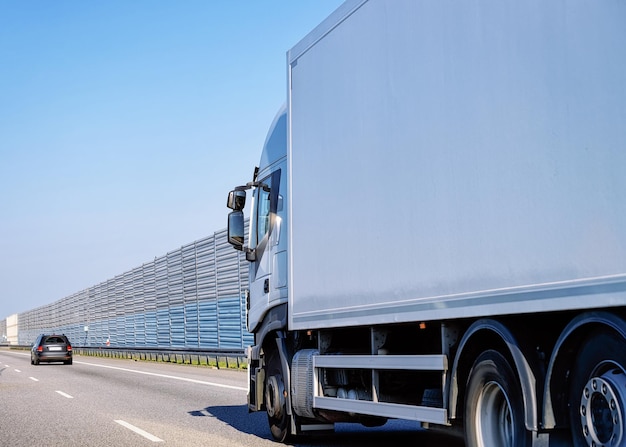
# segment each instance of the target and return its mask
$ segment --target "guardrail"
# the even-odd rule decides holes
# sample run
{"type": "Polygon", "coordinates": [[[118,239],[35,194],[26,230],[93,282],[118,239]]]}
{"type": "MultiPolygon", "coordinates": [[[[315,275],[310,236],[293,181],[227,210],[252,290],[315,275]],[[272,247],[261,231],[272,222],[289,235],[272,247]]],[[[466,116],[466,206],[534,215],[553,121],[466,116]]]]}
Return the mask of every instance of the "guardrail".
{"type": "MultiPolygon", "coordinates": [[[[89,347],[73,346],[73,351],[76,355],[113,358],[125,359],[139,361],[151,361],[193,365],[233,369],[243,369],[247,368],[247,358],[244,350],[189,350],[180,348],[174,349],[142,348],[94,347],[89,347]]],[[[26,345],[10,345],[9,349],[30,350],[30,346],[26,345]]]]}

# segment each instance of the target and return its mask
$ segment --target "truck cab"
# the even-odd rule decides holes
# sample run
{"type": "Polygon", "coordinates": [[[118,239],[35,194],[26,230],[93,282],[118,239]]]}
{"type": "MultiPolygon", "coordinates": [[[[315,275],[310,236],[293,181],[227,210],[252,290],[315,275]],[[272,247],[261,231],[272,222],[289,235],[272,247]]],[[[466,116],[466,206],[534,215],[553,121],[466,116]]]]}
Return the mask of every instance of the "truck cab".
{"type": "Polygon", "coordinates": [[[228,207],[232,209],[228,219],[228,240],[236,249],[245,251],[249,264],[250,288],[247,305],[248,309],[247,326],[250,332],[257,333],[267,316],[268,310],[287,303],[287,202],[286,198],[287,190],[287,119],[286,106],[282,106],[271,125],[264,145],[259,167],[255,169],[252,181],[231,191],[228,200],[228,207]],[[244,212],[247,196],[251,197],[248,232],[247,238],[244,237],[246,222],[244,212]]]}
{"type": "Polygon", "coordinates": [[[255,168],[252,181],[229,192],[227,205],[232,211],[228,217],[228,241],[238,250],[244,251],[249,264],[249,290],[247,294],[247,328],[255,336],[255,344],[248,349],[248,403],[249,411],[267,411],[270,428],[275,439],[283,441],[295,430],[289,399],[285,390],[289,388],[289,368],[284,339],[275,335],[287,329],[288,274],[287,253],[288,242],[287,225],[288,207],[287,150],[287,108],[285,104],[277,113],[270,127],[264,144],[259,166],[255,168]],[[248,213],[250,217],[247,221],[244,214],[247,196],[251,197],[248,213]],[[249,222],[247,240],[245,236],[246,222],[249,222]]]}

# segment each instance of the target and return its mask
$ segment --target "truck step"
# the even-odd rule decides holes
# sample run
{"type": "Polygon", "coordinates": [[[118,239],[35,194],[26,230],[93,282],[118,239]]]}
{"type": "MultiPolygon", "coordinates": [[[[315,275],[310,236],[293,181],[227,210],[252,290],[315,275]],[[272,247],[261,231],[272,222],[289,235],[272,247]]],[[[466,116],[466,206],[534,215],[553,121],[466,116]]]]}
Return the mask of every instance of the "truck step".
{"type": "Polygon", "coordinates": [[[448,368],[447,357],[444,355],[337,355],[327,356],[317,355],[313,357],[313,366],[316,368],[351,368],[374,369],[397,370],[417,370],[446,371],[448,368]]]}
{"type": "Polygon", "coordinates": [[[313,408],[332,410],[352,413],[410,420],[446,425],[448,424],[447,410],[441,408],[437,408],[380,402],[333,398],[334,397],[314,397],[313,408]]]}

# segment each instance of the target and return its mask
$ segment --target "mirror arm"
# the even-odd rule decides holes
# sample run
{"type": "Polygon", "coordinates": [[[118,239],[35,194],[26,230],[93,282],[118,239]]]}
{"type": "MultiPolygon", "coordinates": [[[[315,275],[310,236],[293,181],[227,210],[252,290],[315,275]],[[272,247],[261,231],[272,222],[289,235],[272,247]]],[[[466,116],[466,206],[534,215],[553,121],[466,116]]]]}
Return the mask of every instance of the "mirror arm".
{"type": "Polygon", "coordinates": [[[249,262],[253,262],[256,261],[256,251],[247,247],[244,247],[243,249],[245,253],[246,260],[249,262]]]}
{"type": "Polygon", "coordinates": [[[234,191],[246,191],[253,188],[258,187],[262,187],[266,190],[269,191],[269,187],[265,184],[263,182],[257,181],[252,181],[254,182],[249,182],[244,185],[238,186],[234,188],[234,191]]]}
{"type": "Polygon", "coordinates": [[[250,247],[236,245],[234,248],[239,251],[242,251],[245,255],[246,261],[252,262],[256,261],[256,251],[253,249],[248,248],[250,247]]]}
{"type": "Polygon", "coordinates": [[[242,191],[248,190],[252,188],[258,187],[262,187],[264,190],[269,191],[269,186],[259,181],[254,181],[252,182],[248,182],[246,185],[237,187],[236,186],[235,190],[242,191]]]}

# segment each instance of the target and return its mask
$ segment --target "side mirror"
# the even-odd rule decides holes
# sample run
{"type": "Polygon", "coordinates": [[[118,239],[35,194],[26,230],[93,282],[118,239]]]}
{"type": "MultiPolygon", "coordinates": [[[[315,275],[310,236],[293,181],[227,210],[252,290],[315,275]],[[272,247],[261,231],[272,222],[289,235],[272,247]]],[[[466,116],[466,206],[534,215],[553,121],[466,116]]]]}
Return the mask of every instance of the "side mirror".
{"type": "MultiPolygon", "coordinates": [[[[228,242],[233,245],[235,249],[239,250],[243,250],[244,238],[244,213],[240,210],[236,210],[229,213],[228,218],[228,242]]],[[[245,200],[245,192],[244,194],[244,202],[245,200]]],[[[230,194],[229,199],[230,201],[230,194]]]]}
{"type": "Polygon", "coordinates": [[[236,211],[240,211],[244,209],[246,201],[246,192],[242,190],[234,190],[229,192],[227,203],[227,207],[231,209],[236,211]]]}

